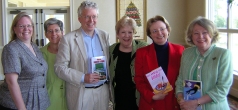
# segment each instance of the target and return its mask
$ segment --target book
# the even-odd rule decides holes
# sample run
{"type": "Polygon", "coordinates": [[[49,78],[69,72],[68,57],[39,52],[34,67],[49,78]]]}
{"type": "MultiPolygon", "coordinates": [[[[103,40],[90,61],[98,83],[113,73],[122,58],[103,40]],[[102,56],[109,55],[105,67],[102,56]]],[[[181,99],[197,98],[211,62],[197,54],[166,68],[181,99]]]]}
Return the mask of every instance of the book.
{"type": "MultiPolygon", "coordinates": [[[[183,96],[184,94],[184,100],[195,100],[201,97],[202,95],[202,83],[201,81],[191,80],[185,80],[184,83],[183,96]]],[[[202,110],[202,106],[198,106],[196,110],[202,110]]]]}
{"type": "Polygon", "coordinates": [[[95,73],[99,74],[100,78],[100,80],[107,80],[107,79],[106,75],[107,76],[106,57],[104,56],[98,56],[96,57],[92,57],[91,60],[91,64],[92,72],[95,73]]]}
{"type": "Polygon", "coordinates": [[[153,93],[156,94],[160,93],[160,92],[164,91],[164,93],[168,93],[168,92],[173,90],[173,88],[170,84],[162,68],[163,67],[159,67],[146,74],[146,76],[153,90],[153,93]]]}

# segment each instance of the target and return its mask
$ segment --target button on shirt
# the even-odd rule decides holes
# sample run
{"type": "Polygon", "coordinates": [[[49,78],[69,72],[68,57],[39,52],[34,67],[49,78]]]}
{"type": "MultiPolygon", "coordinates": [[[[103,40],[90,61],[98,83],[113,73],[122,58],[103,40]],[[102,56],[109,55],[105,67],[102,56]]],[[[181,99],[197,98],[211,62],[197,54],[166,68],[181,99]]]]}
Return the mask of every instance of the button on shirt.
{"type": "MultiPolygon", "coordinates": [[[[82,33],[84,41],[85,47],[87,53],[88,69],[88,73],[92,73],[91,65],[91,61],[90,63],[92,57],[100,56],[104,56],[101,44],[99,39],[97,30],[95,29],[93,36],[93,37],[90,36],[86,34],[83,30],[82,28],[82,33]]],[[[85,83],[85,87],[91,87],[100,85],[104,83],[106,81],[104,80],[99,80],[99,82],[95,84],[91,84],[85,83]]],[[[83,82],[84,80],[84,76],[86,75],[83,75],[82,80],[83,82]]]]}

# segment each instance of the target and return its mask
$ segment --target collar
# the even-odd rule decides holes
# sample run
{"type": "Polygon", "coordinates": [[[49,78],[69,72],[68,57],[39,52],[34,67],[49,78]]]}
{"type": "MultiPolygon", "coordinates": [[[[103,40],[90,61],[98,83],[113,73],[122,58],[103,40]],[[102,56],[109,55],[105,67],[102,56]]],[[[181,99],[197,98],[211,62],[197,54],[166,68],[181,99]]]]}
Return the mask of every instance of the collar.
{"type": "Polygon", "coordinates": [[[166,43],[162,45],[159,45],[155,43],[154,44],[156,50],[162,50],[167,48],[168,46],[168,41],[166,41],[166,43]]]}
{"type": "MultiPolygon", "coordinates": [[[[82,32],[83,37],[92,37],[88,35],[83,29],[84,28],[80,28],[82,32]]],[[[96,36],[94,35],[99,36],[98,34],[98,31],[95,27],[93,36],[96,36]]]]}
{"type": "Polygon", "coordinates": [[[196,49],[196,54],[199,55],[200,55],[204,57],[208,56],[211,52],[216,46],[215,44],[212,44],[206,52],[202,55],[200,53],[198,50],[197,46],[196,49]]]}

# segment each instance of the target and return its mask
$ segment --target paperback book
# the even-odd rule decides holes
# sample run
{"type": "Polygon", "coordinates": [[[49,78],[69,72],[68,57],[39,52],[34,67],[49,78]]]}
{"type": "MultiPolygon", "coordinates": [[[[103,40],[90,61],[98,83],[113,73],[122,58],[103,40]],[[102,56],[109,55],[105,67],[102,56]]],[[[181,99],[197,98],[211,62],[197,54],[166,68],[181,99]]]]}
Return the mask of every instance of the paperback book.
{"type": "Polygon", "coordinates": [[[105,80],[108,78],[106,77],[107,73],[106,61],[106,57],[104,56],[96,56],[98,57],[93,57],[91,58],[91,62],[92,72],[95,73],[99,74],[100,78],[100,80],[105,80]]]}
{"type": "MultiPolygon", "coordinates": [[[[201,97],[202,95],[202,83],[201,81],[191,80],[185,80],[184,83],[184,89],[183,93],[184,97],[184,100],[195,100],[201,97]]],[[[196,110],[202,110],[202,106],[198,106],[196,110]]]]}
{"type": "Polygon", "coordinates": [[[173,90],[173,88],[170,84],[162,68],[160,67],[157,68],[150,72],[146,74],[146,76],[153,90],[153,93],[156,94],[164,91],[164,93],[168,93],[168,92],[173,90]]]}

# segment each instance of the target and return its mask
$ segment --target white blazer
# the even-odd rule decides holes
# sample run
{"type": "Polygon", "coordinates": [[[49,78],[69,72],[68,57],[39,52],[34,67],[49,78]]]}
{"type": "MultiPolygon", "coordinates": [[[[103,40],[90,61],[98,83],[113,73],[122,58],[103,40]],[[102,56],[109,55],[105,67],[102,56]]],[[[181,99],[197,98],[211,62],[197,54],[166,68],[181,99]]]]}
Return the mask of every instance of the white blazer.
{"type": "MultiPolygon", "coordinates": [[[[87,61],[87,52],[86,52],[83,38],[81,28],[78,29],[73,31],[65,35],[61,40],[59,44],[59,48],[58,52],[56,56],[56,61],[54,66],[55,70],[56,73],[58,77],[66,81],[66,93],[68,109],[71,110],[81,110],[82,105],[83,101],[83,95],[85,90],[85,86],[84,85],[81,81],[82,75],[88,73],[87,70],[88,66],[87,61]]],[[[97,29],[99,36],[99,40],[100,40],[104,55],[105,55],[108,60],[109,58],[109,35],[107,32],[97,29]]],[[[113,103],[113,98],[111,90],[111,84],[109,81],[109,87],[110,99],[113,103]]],[[[107,61],[107,67],[109,67],[108,63],[107,61]]],[[[109,72],[109,68],[108,69],[107,71],[109,72]]],[[[109,78],[111,77],[108,74],[109,78]]]]}

